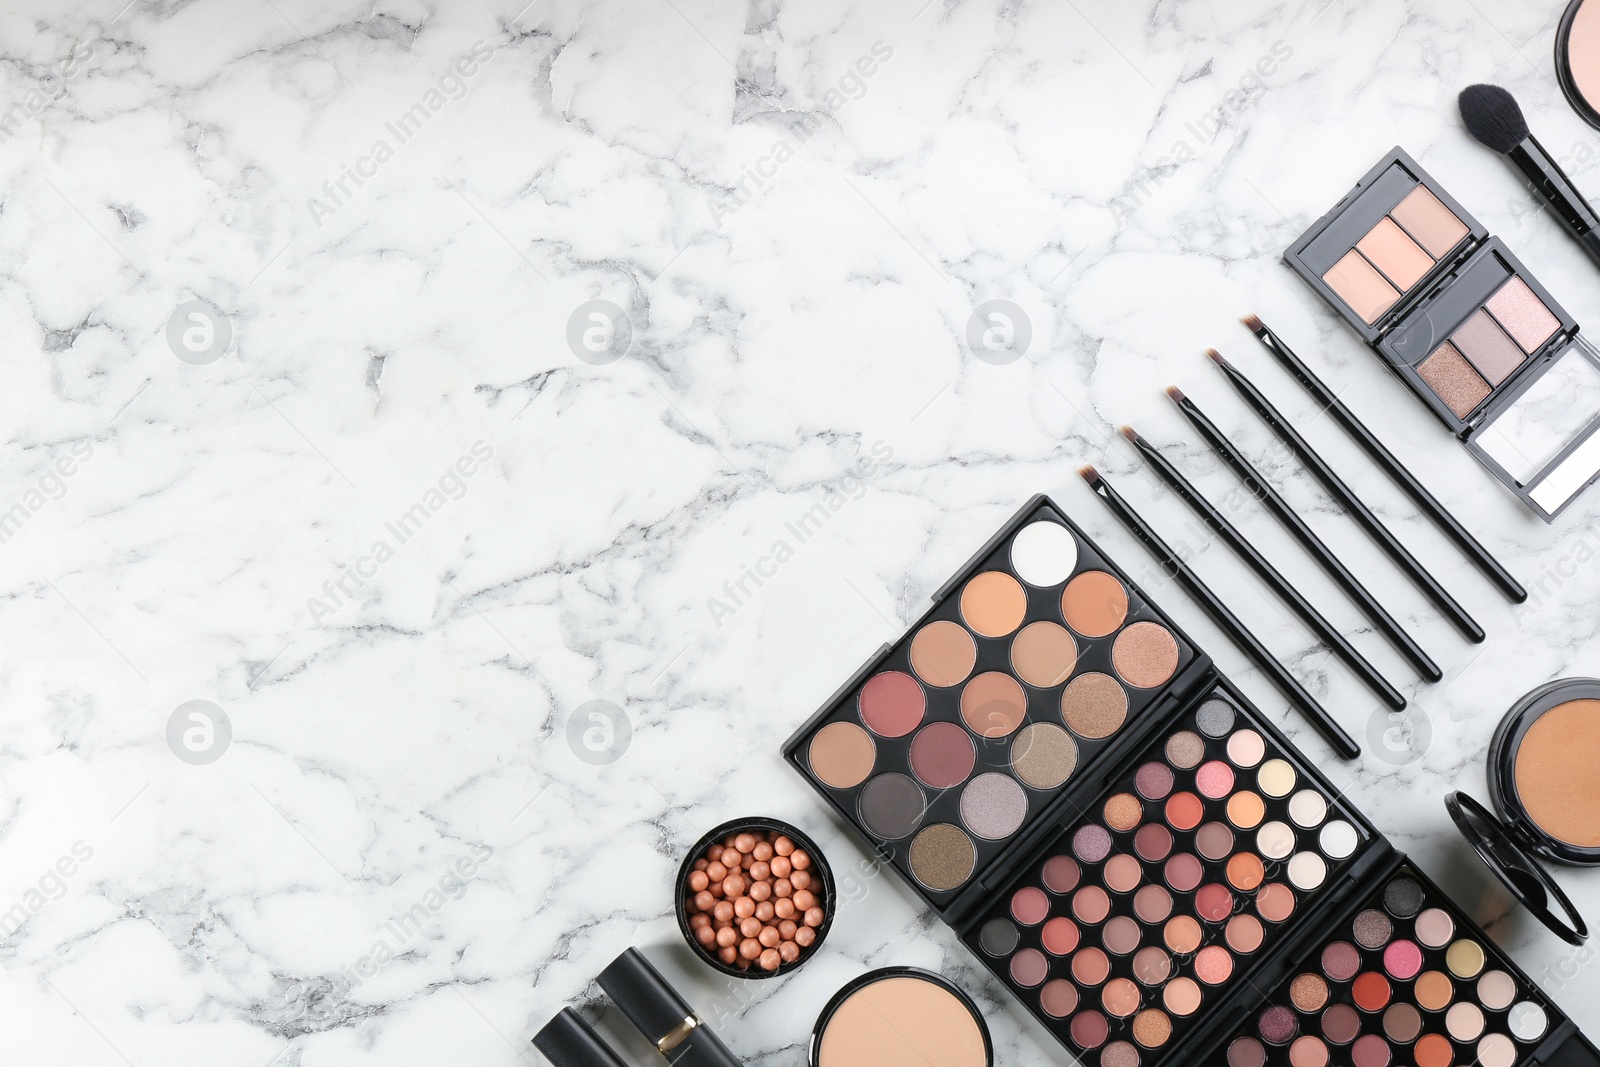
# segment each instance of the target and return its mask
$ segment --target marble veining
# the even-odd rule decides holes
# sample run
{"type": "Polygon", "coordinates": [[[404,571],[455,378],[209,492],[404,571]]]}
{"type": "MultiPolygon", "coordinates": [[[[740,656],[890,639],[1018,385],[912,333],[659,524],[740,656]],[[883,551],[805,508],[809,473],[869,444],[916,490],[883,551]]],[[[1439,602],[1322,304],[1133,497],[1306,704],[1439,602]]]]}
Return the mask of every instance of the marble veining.
{"type": "MultiPolygon", "coordinates": [[[[778,759],[778,745],[1032,493],[1051,492],[1391,837],[1452,893],[1581,1025],[1600,1035],[1600,967],[1517,911],[1450,827],[1440,796],[1458,786],[1484,797],[1483,756],[1497,718],[1518,695],[1555,676],[1599,673],[1597,494],[1548,529],[1502,490],[1278,260],[1283,249],[1395,143],[1407,147],[1584,321],[1600,322],[1593,266],[1458,123],[1455,94],[1474,80],[1505,84],[1580,186],[1600,189],[1600,138],[1564,106],[1549,61],[1560,4],[1429,0],[709,2],[705,0],[11,2],[0,13],[0,342],[7,374],[0,476],[0,945],[10,1062],[93,1064],[541,1064],[528,1039],[564,1003],[580,1004],[640,1064],[649,1060],[592,981],[624,946],[644,945],[747,1063],[800,1064],[815,1013],[841,983],[868,967],[912,963],[945,971],[980,1001],[1004,1064],[1061,1062],[1061,1051],[895,879],[878,868],[778,759]],[[760,812],[797,821],[823,844],[846,897],[823,952],[795,975],[757,984],[722,979],[691,961],[673,925],[668,881],[686,847],[715,822],[760,812]],[[1408,696],[1415,714],[1394,718],[1149,476],[1116,430],[1131,422],[1217,500],[1237,486],[1160,392],[1177,383],[1235,438],[1446,669],[1426,687],[1263,511],[1237,499],[1238,523],[1408,696]],[[1170,537],[1367,748],[1342,764],[1089,495],[1074,471],[1093,462],[1170,537]],[[1534,591],[1528,606],[1510,606],[1259,350],[1237,317],[1254,311],[1281,333],[1534,591]],[[1489,641],[1467,646],[1280,447],[1201,355],[1213,345],[1250,374],[1483,624],[1489,641]]],[[[1600,880],[1568,868],[1556,878],[1598,920],[1600,880]]]]}

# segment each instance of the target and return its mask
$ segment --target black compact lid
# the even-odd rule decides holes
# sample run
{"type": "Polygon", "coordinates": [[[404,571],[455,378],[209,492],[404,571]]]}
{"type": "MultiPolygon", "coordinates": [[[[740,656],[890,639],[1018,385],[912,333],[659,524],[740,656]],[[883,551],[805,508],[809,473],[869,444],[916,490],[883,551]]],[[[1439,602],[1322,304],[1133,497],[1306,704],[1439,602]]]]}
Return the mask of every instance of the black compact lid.
{"type": "Polygon", "coordinates": [[[693,1010],[667,981],[638,950],[629,947],[599,974],[598,983],[608,996],[644,1036],[653,1043],[658,1042],[693,1014],[693,1010]]]}
{"type": "Polygon", "coordinates": [[[588,1023],[570,1007],[566,1007],[546,1024],[534,1037],[532,1042],[555,1067],[628,1067],[625,1063],[588,1023]]]}
{"type": "Polygon", "coordinates": [[[1446,796],[1446,807],[1457,826],[1478,854],[1514,897],[1549,929],[1569,944],[1581,945],[1588,937],[1587,925],[1570,900],[1538,861],[1533,858],[1487,808],[1467,794],[1458,791],[1446,796]],[[1551,904],[1559,905],[1567,921],[1552,910],[1551,904]]]}

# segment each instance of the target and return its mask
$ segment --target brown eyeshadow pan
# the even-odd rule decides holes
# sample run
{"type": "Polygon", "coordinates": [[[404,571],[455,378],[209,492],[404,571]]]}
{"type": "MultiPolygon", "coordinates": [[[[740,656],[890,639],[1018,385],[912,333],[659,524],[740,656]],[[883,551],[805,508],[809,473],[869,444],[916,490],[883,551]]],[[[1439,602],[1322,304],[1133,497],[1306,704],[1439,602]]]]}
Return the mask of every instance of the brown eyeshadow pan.
{"type": "Polygon", "coordinates": [[[1446,341],[1417,367],[1418,374],[1458,418],[1466,418],[1490,393],[1490,387],[1454,346],[1446,341]]]}

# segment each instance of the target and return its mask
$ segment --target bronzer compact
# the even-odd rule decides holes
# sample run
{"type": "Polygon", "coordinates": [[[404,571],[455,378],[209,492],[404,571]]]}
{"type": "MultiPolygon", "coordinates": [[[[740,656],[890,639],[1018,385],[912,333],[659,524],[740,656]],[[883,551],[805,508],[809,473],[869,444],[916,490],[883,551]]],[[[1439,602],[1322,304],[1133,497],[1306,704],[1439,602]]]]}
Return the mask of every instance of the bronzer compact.
{"type": "Polygon", "coordinates": [[[1183,1067],[1227,1061],[1234,1067],[1396,1062],[1600,1065],[1600,1052],[1429,883],[1155,604],[1046,497],[1035,497],[965,566],[900,642],[884,647],[785,744],[784,755],[871,849],[904,878],[1037,1021],[1082,1062],[1107,1067],[1183,1067]],[[1398,1010],[1392,1035],[1375,1015],[1381,978],[1384,1004],[1405,1004],[1423,1021],[1409,1037],[1398,1010]],[[1354,946],[1355,971],[1343,956],[1327,968],[1322,959],[1334,942],[1354,946]],[[1434,978],[1420,992],[1414,979],[1425,970],[1443,975],[1452,988],[1443,1000],[1434,978]],[[1389,917],[1381,939],[1374,909],[1389,917]]]}
{"type": "Polygon", "coordinates": [[[1579,326],[1498,237],[1493,237],[1406,153],[1397,147],[1359,181],[1354,190],[1296,241],[1284,257],[1489,470],[1545,521],[1551,522],[1600,472],[1600,354],[1579,333],[1579,326]]]}

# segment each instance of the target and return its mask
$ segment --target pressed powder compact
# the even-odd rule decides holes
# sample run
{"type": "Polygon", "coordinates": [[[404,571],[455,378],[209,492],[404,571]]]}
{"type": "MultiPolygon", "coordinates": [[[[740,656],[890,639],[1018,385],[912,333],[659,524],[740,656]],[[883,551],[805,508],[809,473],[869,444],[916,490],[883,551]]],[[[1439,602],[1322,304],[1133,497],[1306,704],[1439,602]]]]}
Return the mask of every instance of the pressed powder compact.
{"type": "Polygon", "coordinates": [[[1559,82],[1568,101],[1577,114],[1592,126],[1600,129],[1600,0],[1573,0],[1564,13],[1557,31],[1555,49],[1555,65],[1559,82]]]}
{"type": "Polygon", "coordinates": [[[1447,798],[1447,807],[1464,834],[1513,895],[1557,935],[1575,945],[1587,939],[1587,924],[1538,860],[1573,866],[1600,866],[1600,678],[1561,679],[1537,688],[1513,705],[1496,730],[1488,752],[1488,790],[1498,818],[1466,794],[1458,792],[1447,798]]]}
{"type": "Polygon", "coordinates": [[[1285,260],[1332,307],[1492,473],[1545,521],[1553,521],[1600,472],[1600,354],[1579,333],[1578,324],[1501,241],[1488,232],[1405,152],[1397,147],[1356,184],[1356,188],[1287,250],[1285,260]]]}
{"type": "Polygon", "coordinates": [[[846,984],[824,1007],[811,1038],[809,1067],[993,1067],[994,1057],[989,1031],[979,1011],[968,996],[940,975],[919,968],[895,967],[871,971],[846,984]]]}
{"type": "MultiPolygon", "coordinates": [[[[880,651],[784,744],[784,756],[857,835],[915,890],[1045,1030],[1081,1062],[1107,1067],[1190,1067],[1227,1061],[1230,1067],[1425,1064],[1600,1066],[1600,1051],[1330,783],[1328,779],[1051,500],[1031,500],[935,596],[933,606],[899,642],[880,651]]],[[[1542,773],[1558,744],[1586,730],[1558,702],[1536,714],[1507,759],[1542,773]]],[[[849,999],[849,988],[830,1007],[813,1048],[812,1067],[897,1062],[888,1051],[857,1060],[828,1057],[826,1017],[849,999]]],[[[1569,807],[1544,797],[1523,805],[1550,830],[1576,837],[1569,807]]],[[[907,1023],[879,1036],[896,1050],[918,1033],[907,1023]]],[[[873,1021],[877,1011],[841,1015],[873,1021]]]]}

